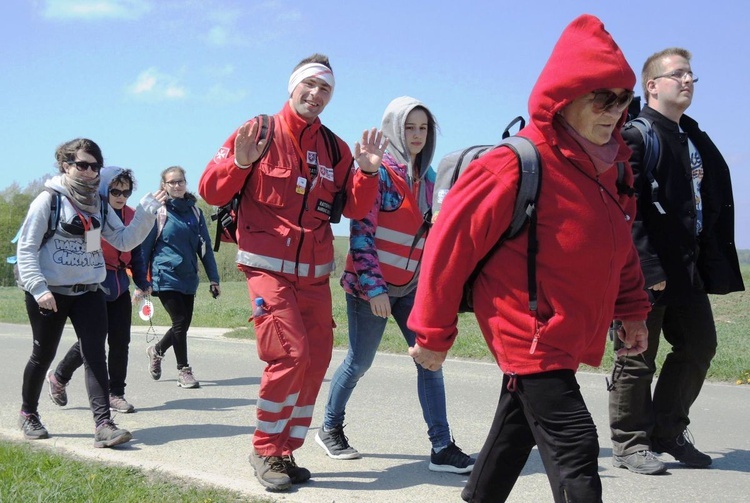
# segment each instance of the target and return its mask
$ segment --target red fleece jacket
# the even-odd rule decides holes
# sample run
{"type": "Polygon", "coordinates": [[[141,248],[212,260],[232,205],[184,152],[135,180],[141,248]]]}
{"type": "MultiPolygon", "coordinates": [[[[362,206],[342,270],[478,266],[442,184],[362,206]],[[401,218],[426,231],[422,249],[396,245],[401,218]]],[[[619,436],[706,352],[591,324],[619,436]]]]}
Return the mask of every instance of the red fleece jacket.
{"type": "MultiPolygon", "coordinates": [[[[599,20],[591,16],[582,16],[566,27],[528,100],[532,123],[519,133],[535,142],[542,158],[541,193],[537,203],[539,252],[537,257],[538,311],[529,312],[527,276],[527,233],[503,244],[488,262],[475,283],[474,310],[487,343],[504,373],[529,374],[559,369],[577,369],[580,363],[600,365],[608,327],[612,319],[644,320],[650,308],[639,263],[630,231],[635,214],[635,198],[617,194],[615,168],[598,174],[587,154],[555,118],[556,113],[576,98],[599,88],[633,88],[636,79],[622,54],[599,20]]],[[[409,325],[417,334],[418,345],[436,351],[449,350],[457,334],[457,311],[464,283],[476,265],[509,226],[519,179],[517,160],[510,150],[503,148],[491,152],[472,163],[450,191],[426,245],[420,282],[409,325]]],[[[626,162],[630,152],[616,127],[613,136],[620,147],[616,160],[626,162]]],[[[627,167],[625,181],[632,186],[632,171],[627,167]]]]}

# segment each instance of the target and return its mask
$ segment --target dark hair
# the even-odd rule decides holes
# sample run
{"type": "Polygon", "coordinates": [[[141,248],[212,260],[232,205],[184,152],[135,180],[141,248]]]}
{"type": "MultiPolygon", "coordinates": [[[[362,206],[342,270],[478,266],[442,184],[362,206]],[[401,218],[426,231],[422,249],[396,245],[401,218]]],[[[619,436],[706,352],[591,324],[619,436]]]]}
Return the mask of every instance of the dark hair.
{"type": "MultiPolygon", "coordinates": [[[[439,131],[439,126],[434,116],[431,111],[422,105],[416,105],[410,112],[415,110],[419,110],[423,111],[426,115],[428,120],[428,135],[433,135],[432,141],[434,145],[436,141],[434,137],[439,131]]],[[[423,151],[421,151],[412,161],[413,166],[421,166],[421,160],[423,151]]],[[[418,174],[421,176],[421,173],[418,174]]]]}
{"type": "Polygon", "coordinates": [[[112,188],[115,184],[129,185],[130,190],[136,190],[136,183],[134,175],[131,169],[122,169],[110,182],[108,188],[112,188]]]}
{"type": "MultiPolygon", "coordinates": [[[[183,178],[187,181],[186,172],[184,168],[178,165],[174,165],[176,166],[171,166],[165,169],[161,173],[161,184],[164,185],[166,177],[170,172],[177,171],[181,173],[183,178]]],[[[186,199],[196,201],[197,197],[190,192],[186,190],[184,197],[186,199]]]]}
{"type": "Polygon", "coordinates": [[[103,156],[100,147],[92,140],[84,138],[76,138],[58,146],[55,152],[55,158],[57,162],[57,166],[60,172],[64,173],[63,163],[75,160],[76,153],[80,150],[82,150],[95,158],[96,162],[103,164],[103,156]]]}
{"type": "Polygon", "coordinates": [[[299,68],[309,63],[316,63],[324,65],[332,71],[332,68],[330,64],[329,59],[326,55],[316,53],[302,60],[294,67],[293,71],[295,71],[299,68]]]}

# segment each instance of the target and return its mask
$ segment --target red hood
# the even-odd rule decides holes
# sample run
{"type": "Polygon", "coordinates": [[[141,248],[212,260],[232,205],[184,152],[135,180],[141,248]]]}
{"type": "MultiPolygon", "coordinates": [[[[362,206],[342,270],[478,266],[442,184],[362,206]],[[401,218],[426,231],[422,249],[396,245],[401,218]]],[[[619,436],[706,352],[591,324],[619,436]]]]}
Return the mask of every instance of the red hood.
{"type": "MultiPolygon", "coordinates": [[[[528,105],[529,117],[551,144],[556,144],[556,134],[552,125],[555,114],[575,99],[597,89],[608,88],[621,88],[632,90],[636,82],[636,77],[620,49],[599,19],[591,15],[585,14],[575,19],[566,27],[554,48],[531,93],[528,105]]],[[[618,126],[613,134],[619,143],[623,143],[618,126]]],[[[625,111],[619,125],[625,121],[627,111],[625,111]]]]}

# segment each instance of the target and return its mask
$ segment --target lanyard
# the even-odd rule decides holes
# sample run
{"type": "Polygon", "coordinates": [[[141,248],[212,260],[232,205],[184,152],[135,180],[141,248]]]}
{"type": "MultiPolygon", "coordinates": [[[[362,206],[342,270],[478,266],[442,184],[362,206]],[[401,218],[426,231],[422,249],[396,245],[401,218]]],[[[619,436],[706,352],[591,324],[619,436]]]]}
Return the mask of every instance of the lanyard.
{"type": "Polygon", "coordinates": [[[74,208],[76,212],[80,218],[85,231],[89,231],[91,229],[92,225],[93,217],[89,217],[88,220],[74,205],[74,208]]]}

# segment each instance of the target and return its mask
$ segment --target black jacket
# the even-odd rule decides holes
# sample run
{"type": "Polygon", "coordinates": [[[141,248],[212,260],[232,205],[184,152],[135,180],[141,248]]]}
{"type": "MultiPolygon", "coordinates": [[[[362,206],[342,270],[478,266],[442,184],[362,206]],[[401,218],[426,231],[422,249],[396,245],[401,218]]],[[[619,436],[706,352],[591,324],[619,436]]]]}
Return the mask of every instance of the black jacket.
{"type": "Polygon", "coordinates": [[[652,123],[659,139],[660,153],[654,176],[659,185],[658,199],[667,214],[661,214],[653,203],[650,186],[642,172],[643,142],[641,135],[635,128],[624,128],[623,137],[633,151],[630,162],[634,172],[638,210],[632,233],[639,253],[647,287],[666,280],[668,285],[661,295],[657,292],[657,304],[662,305],[690,303],[693,293],[703,291],[714,295],[744,290],[734,239],[734,205],[729,169],[722,155],[706,133],[700,130],[697,122],[683,114],[679,124],[701,155],[704,173],[701,188],[703,208],[703,227],[700,235],[696,235],[696,216],[688,143],[684,133],[679,133],[679,125],[646,105],[639,115],[652,123]]]}

